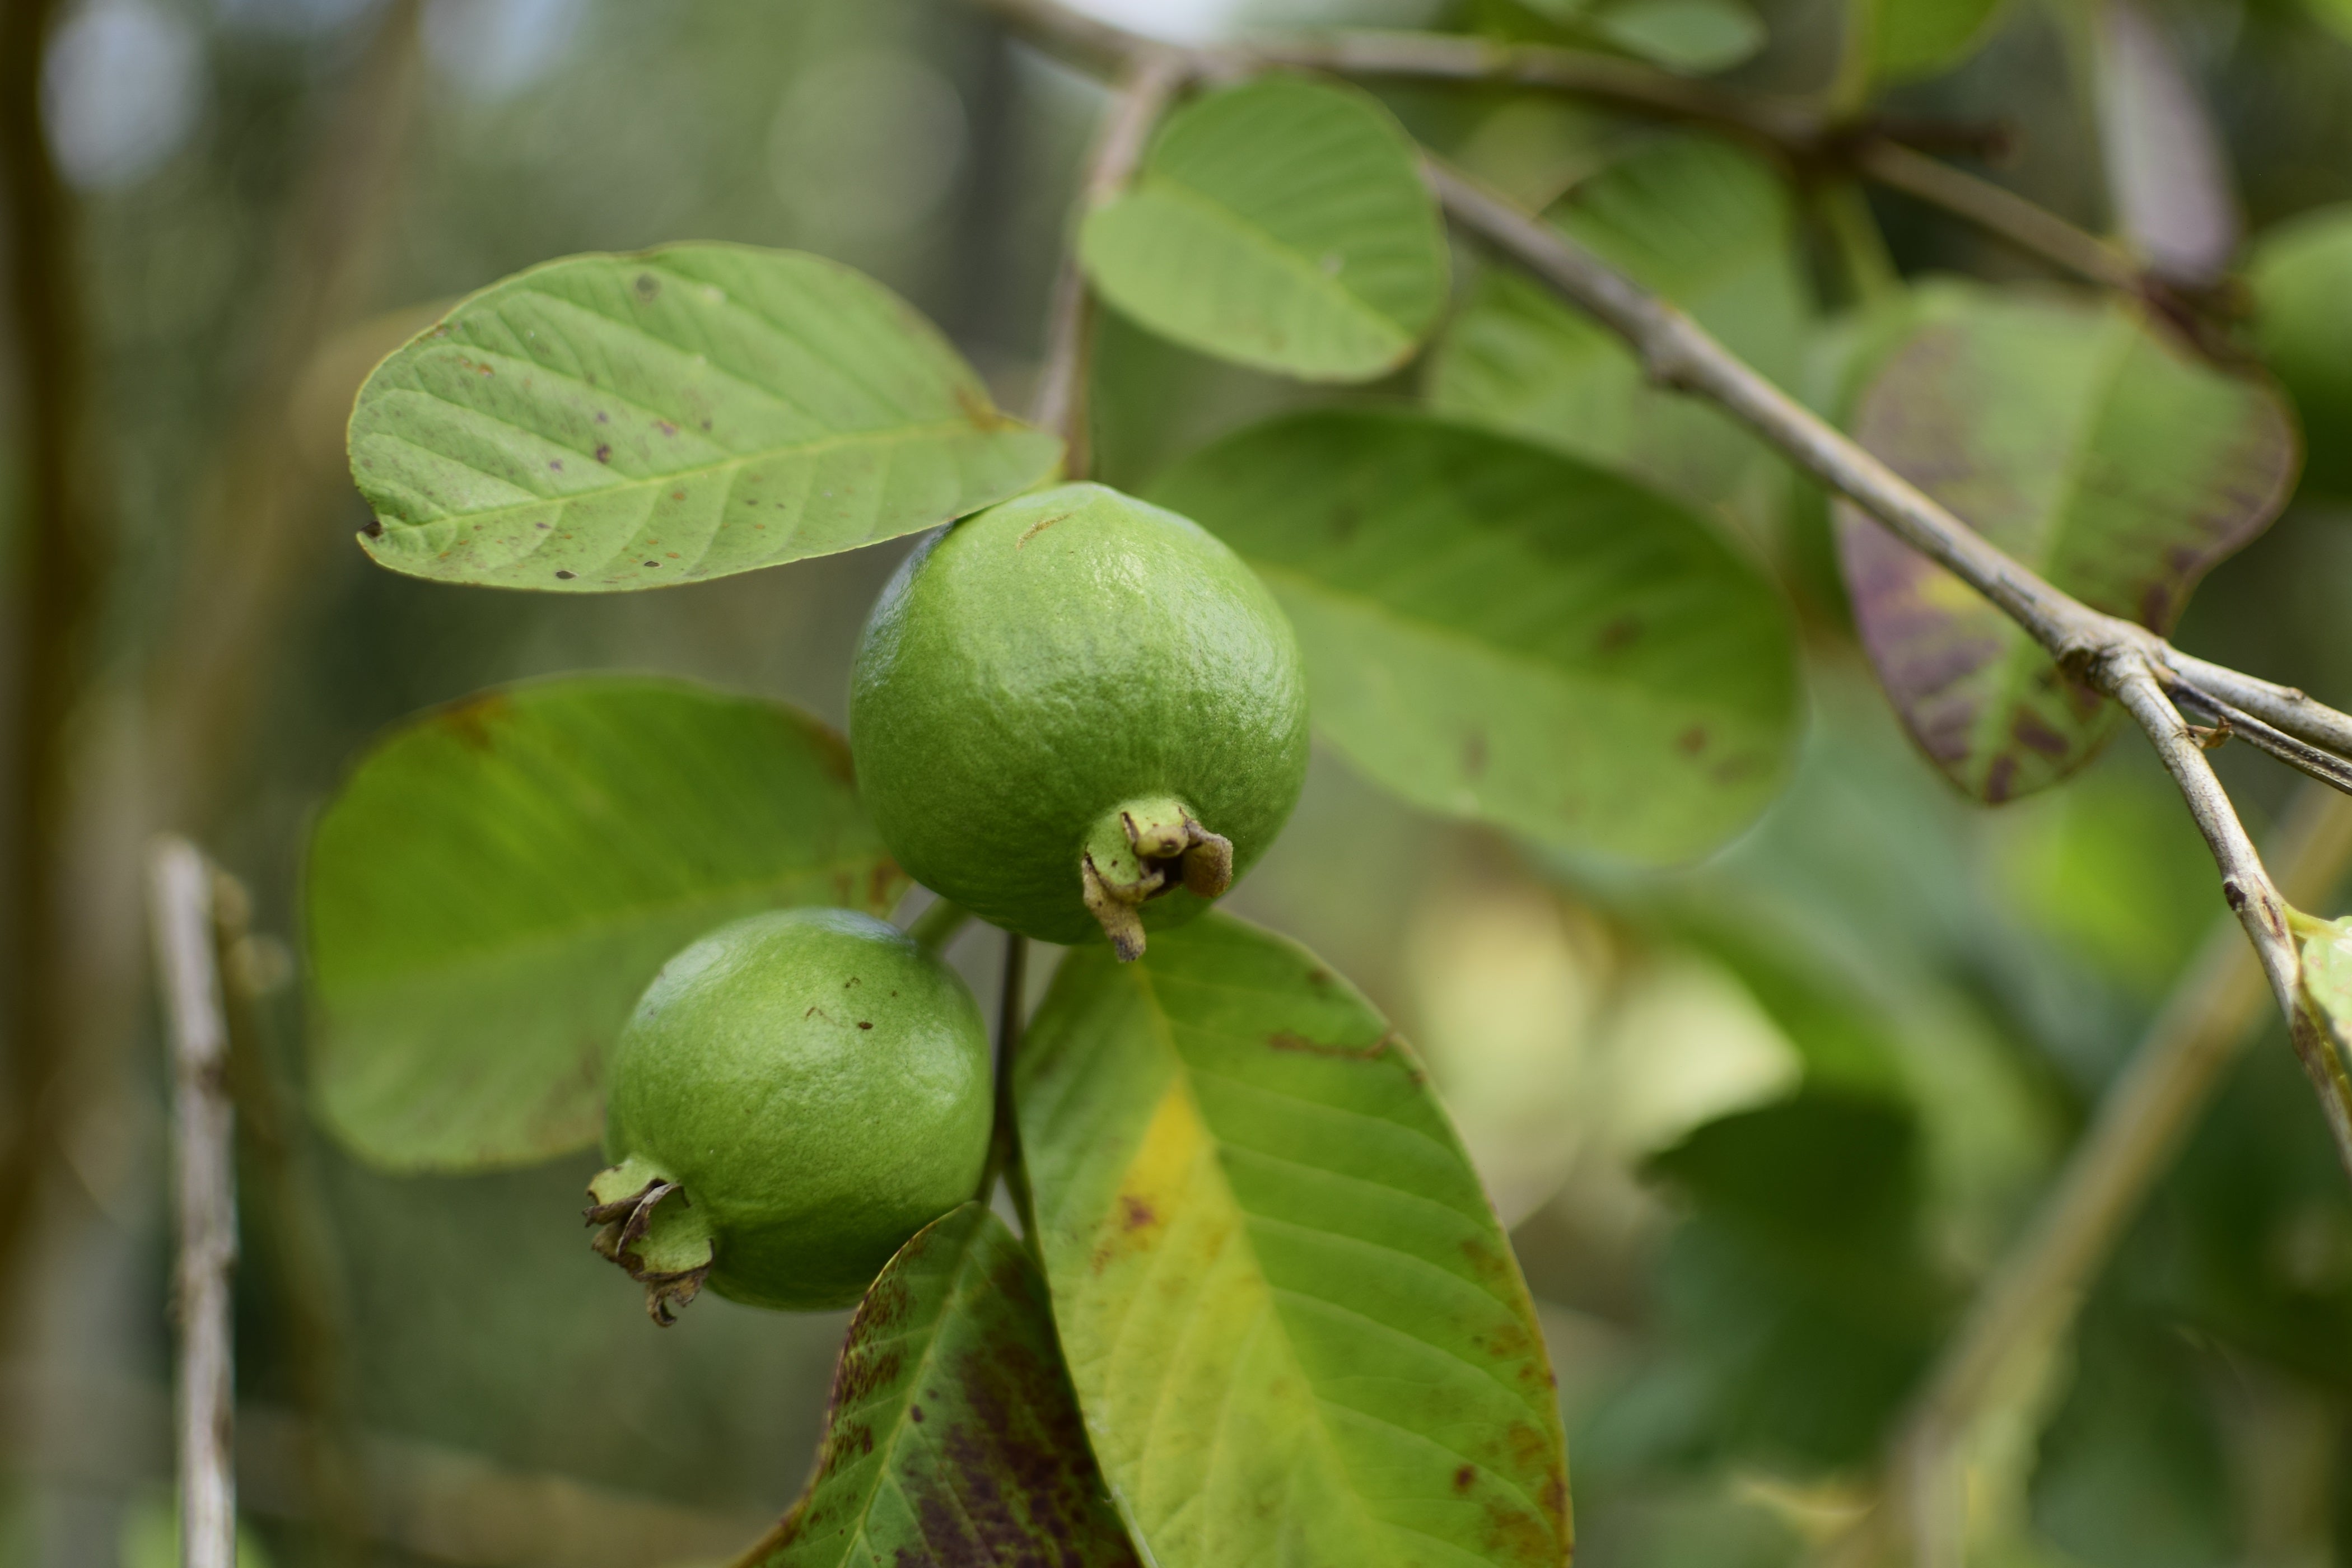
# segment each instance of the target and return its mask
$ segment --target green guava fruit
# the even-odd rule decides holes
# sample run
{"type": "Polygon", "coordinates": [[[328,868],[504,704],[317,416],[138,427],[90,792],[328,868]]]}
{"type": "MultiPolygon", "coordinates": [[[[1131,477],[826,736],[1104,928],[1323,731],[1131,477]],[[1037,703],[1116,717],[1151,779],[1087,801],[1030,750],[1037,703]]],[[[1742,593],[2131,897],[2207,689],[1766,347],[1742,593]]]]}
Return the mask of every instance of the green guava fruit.
{"type": "Polygon", "coordinates": [[[1143,952],[1146,928],[1171,927],[1197,916],[1267,848],[1296,803],[1307,758],[1307,692],[1297,640],[1272,595],[1231,549],[1188,520],[1096,484],[1074,484],[1024,497],[964,520],[921,544],[886,587],[866,625],[854,666],[850,738],[860,791],[890,852],[915,879],[994,924],[1063,945],[1108,937],[1123,960],[1143,952]]]}
{"type": "Polygon", "coordinates": [[[987,1029],[969,988],[942,963],[888,923],[844,909],[797,909],[749,916],[708,933],[668,962],[645,993],[622,1034],[609,1068],[605,1155],[616,1163],[589,1186],[597,1249],[646,1286],[648,1311],[663,1324],[705,1284],[731,1300],[783,1310],[824,1310],[852,1305],[898,1247],[921,1226],[975,1194],[988,1151],[992,1105],[987,1029]]]}

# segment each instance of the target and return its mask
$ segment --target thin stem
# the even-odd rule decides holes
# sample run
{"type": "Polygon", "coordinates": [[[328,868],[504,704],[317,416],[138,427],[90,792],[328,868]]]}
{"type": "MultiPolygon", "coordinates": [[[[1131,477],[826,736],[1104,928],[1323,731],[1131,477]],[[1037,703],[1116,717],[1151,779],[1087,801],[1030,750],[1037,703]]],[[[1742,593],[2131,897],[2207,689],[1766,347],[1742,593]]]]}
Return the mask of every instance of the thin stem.
{"type": "Polygon", "coordinates": [[[228,1038],[215,945],[212,871],[201,854],[183,838],[160,839],[151,853],[151,893],[158,971],[171,1028],[178,1242],[175,1292],[178,1321],[178,1448],[183,1568],[235,1568],[236,1551],[231,1280],[236,1258],[232,1108],[226,1087],[228,1038]]]}
{"type": "Polygon", "coordinates": [[[1866,178],[1948,213],[2027,253],[2093,282],[2127,292],[2142,290],[2143,272],[2123,249],[2000,185],[1929,157],[1888,137],[1867,137],[1855,141],[1849,154],[1853,168],[1866,178]]]}
{"type": "MultiPolygon", "coordinates": [[[[1945,1562],[1958,1546],[1954,1503],[1961,1489],[1958,1453],[2016,1364],[2061,1336],[2119,1239],[2248,1038],[2269,997],[2262,973],[2233,920],[2217,922],[2126,1068],[2114,1080],[2037,1213],[1983,1285],[1889,1445],[1889,1474],[1919,1563],[1945,1562]]],[[[2352,803],[2322,787],[2305,786],[2293,805],[2273,855],[2289,905],[2320,903],[2352,872],[2352,803]]]]}
{"type": "Polygon", "coordinates": [[[1014,1079],[1016,1046],[1024,1028],[1028,938],[1008,930],[1005,934],[993,1075],[994,1106],[991,1152],[979,1192],[984,1200],[1000,1176],[1003,1179],[1026,1233],[1034,1234],[1032,1201],[1020,1146],[1014,1079]]]}
{"type": "Polygon", "coordinates": [[[2340,755],[2352,756],[2352,717],[2320,704],[2300,690],[2253,678],[2167,647],[2163,652],[2167,665],[2175,673],[2200,689],[2262,720],[2287,734],[2340,755]]]}
{"type": "Polygon", "coordinates": [[[2272,756],[2338,790],[2352,794],[2352,763],[2299,740],[2176,677],[2160,682],[2177,706],[2207,720],[2221,737],[2239,737],[2272,756]]]}
{"type": "Polygon", "coordinates": [[[1128,184],[1141,158],[1151,128],[1192,72],[1187,58],[1175,51],[1146,49],[1132,57],[1097,138],[1071,222],[1072,229],[1055,281],[1045,349],[1031,422],[1065,437],[1064,476],[1072,480],[1086,479],[1092,468],[1087,386],[1094,332],[1092,296],[1076,257],[1076,226],[1091,210],[1114,197],[1128,184]]]}
{"type": "Polygon", "coordinates": [[[1901,289],[1901,279],[1863,191],[1850,181],[1836,181],[1821,187],[1816,194],[1816,208],[1837,256],[1854,302],[1867,306],[1890,298],[1901,289]]]}
{"type": "Polygon", "coordinates": [[[2273,886],[2207,757],[2145,664],[2126,668],[2111,685],[2115,695],[2144,729],[2174,777],[2221,872],[2223,895],[2250,939],[2280,1009],[2289,1024],[2291,1041],[2318,1097],[2341,1163],[2352,1173],[2352,1079],[2301,1002],[2301,961],[2287,921],[2286,904],[2273,886]]]}
{"type": "MultiPolygon", "coordinates": [[[[1759,142],[1792,163],[1847,169],[1939,208],[2058,268],[2105,286],[2141,291],[2142,272],[2121,249],[2006,189],[1951,167],[1906,144],[1906,139],[1952,141],[1948,129],[1828,113],[1811,104],[1684,79],[1629,60],[1562,47],[1424,33],[1339,30],[1188,50],[1199,75],[1226,79],[1273,67],[1319,69],[1356,77],[1392,77],[1512,85],[1559,92],[1638,114],[1717,129],[1759,142]]],[[[974,0],[1040,47],[1092,70],[1111,71],[1157,42],[1045,0],[974,0]]],[[[1969,143],[1990,140],[1979,129],[1961,128],[1969,143]]]]}
{"type": "Polygon", "coordinates": [[[264,1021],[264,951],[249,931],[250,898],[236,879],[216,871],[214,881],[214,914],[228,1039],[228,1077],[248,1194],[241,1205],[247,1222],[259,1231],[285,1325],[285,1353],[308,1436],[297,1456],[322,1559],[341,1565],[368,1561],[369,1516],[364,1467],[355,1443],[345,1370],[348,1317],[333,1225],[325,1208],[300,1108],[277,1064],[264,1021]]]}

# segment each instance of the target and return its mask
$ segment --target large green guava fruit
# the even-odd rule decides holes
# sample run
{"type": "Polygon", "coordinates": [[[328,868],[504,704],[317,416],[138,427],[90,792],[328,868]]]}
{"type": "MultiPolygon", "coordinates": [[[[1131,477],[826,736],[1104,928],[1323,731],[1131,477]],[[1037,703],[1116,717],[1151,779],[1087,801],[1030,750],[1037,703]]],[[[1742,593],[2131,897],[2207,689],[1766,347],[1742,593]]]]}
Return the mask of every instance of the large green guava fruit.
{"type": "Polygon", "coordinates": [[[992,1104],[986,1026],[970,991],[950,969],[889,924],[851,910],[802,909],[751,915],[711,931],[670,960],[648,987],[620,1037],[608,1076],[606,1156],[614,1161],[589,1187],[599,1250],[646,1285],[648,1311],[663,1324],[703,1286],[746,1303],[791,1310],[852,1305],[898,1247],[921,1226],[974,1194],[987,1156],[992,1104]]]}
{"type": "Polygon", "coordinates": [[[1268,847],[1298,797],[1307,756],[1307,689],[1296,639],[1274,597],[1231,549],[1188,520],[1095,484],[1074,484],[1017,499],[959,522],[919,546],[885,589],[865,629],[854,672],[849,729],[859,789],[889,850],[915,879],[998,926],[1063,944],[1109,936],[1123,959],[1143,952],[1145,927],[1171,927],[1198,915],[1268,847]]]}

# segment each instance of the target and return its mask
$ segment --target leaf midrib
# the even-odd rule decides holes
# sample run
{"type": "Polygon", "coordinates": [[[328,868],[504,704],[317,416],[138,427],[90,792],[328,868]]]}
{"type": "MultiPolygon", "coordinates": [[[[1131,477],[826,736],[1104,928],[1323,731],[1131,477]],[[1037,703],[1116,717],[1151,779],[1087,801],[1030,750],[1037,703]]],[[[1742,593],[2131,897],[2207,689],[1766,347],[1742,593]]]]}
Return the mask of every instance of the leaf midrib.
{"type": "Polygon", "coordinates": [[[1163,192],[1222,224],[1251,248],[1271,258],[1277,267],[1305,283],[1309,292],[1339,299],[1382,335],[1398,342],[1400,353],[1411,348],[1416,335],[1400,321],[1391,316],[1346,284],[1344,265],[1339,274],[1326,273],[1315,261],[1275,237],[1269,231],[1251,224],[1244,216],[1209,194],[1163,172],[1152,171],[1138,193],[1163,192]]]}
{"type": "MultiPolygon", "coordinates": [[[[977,437],[987,435],[963,418],[952,418],[883,430],[831,434],[814,440],[735,455],[716,462],[680,468],[641,479],[626,479],[561,496],[541,497],[479,510],[447,510],[421,521],[391,520],[385,525],[390,533],[415,532],[449,522],[486,522],[517,513],[551,508],[561,510],[575,502],[619,497],[667,485],[702,481],[753,463],[811,458],[827,451],[857,446],[882,447],[963,432],[977,437]]],[[[475,465],[463,463],[405,435],[381,429],[370,432],[370,439],[396,443],[503,484],[514,481],[475,465]]],[[[547,439],[514,422],[472,409],[434,393],[410,389],[467,413],[547,439]]],[[[548,541],[540,541],[521,560],[543,548],[548,541]]],[[[579,455],[576,448],[562,446],[562,449],[579,455]]]]}

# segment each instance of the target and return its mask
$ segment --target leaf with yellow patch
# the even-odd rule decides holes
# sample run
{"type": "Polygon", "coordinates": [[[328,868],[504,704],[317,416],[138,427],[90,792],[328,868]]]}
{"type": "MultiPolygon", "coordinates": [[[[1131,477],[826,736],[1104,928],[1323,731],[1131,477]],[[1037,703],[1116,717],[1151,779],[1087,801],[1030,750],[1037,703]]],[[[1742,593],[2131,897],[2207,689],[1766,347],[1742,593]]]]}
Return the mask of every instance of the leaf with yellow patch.
{"type": "Polygon", "coordinates": [[[1073,951],[1023,1044],[1016,1089],[1040,1244],[1061,1341],[1097,1458],[1124,1514],[1159,1568],[1239,1568],[1298,1561],[1391,1568],[1488,1563],[1520,1568],[1565,1563],[1570,1549],[1564,1446],[1548,1358],[1511,1247],[1410,1050],[1360,994],[1293,942],[1214,914],[1155,938],[1142,961],[1120,965],[1102,948],[1073,951]]]}

